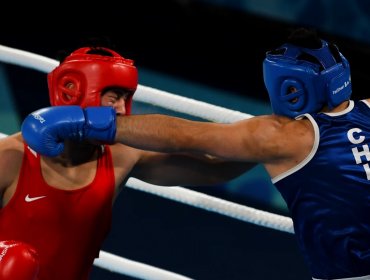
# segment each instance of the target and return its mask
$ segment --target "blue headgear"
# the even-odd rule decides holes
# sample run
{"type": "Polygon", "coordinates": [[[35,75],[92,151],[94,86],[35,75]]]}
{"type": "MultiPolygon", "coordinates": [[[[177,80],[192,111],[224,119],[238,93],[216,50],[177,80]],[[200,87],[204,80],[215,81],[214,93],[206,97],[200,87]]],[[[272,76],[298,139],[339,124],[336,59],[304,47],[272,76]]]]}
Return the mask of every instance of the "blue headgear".
{"type": "MultiPolygon", "coordinates": [[[[336,60],[327,42],[322,40],[322,47],[318,49],[305,48],[290,44],[284,44],[276,51],[268,52],[263,63],[263,70],[264,80],[270,99],[272,109],[275,114],[288,116],[293,118],[304,113],[311,113],[319,111],[325,104],[331,109],[344,101],[349,99],[352,93],[350,71],[349,63],[343,55],[336,49],[340,62],[336,60]],[[310,57],[317,61],[316,63],[299,58],[303,55],[310,57]],[[297,91],[292,92],[293,86],[297,91]]],[[[333,44],[332,47],[336,48],[333,44]]]]}

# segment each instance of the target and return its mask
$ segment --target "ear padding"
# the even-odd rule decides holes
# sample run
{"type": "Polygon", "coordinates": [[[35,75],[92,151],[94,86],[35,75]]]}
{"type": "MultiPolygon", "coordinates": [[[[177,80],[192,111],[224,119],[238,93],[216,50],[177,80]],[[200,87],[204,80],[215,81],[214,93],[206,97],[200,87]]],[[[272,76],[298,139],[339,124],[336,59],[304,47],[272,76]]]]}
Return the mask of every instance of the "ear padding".
{"type": "Polygon", "coordinates": [[[292,79],[287,79],[282,83],[281,88],[280,97],[282,102],[284,102],[289,109],[289,110],[294,111],[299,111],[303,109],[306,104],[306,92],[302,83],[296,80],[292,79]],[[293,93],[292,90],[294,87],[295,91],[293,93]]]}

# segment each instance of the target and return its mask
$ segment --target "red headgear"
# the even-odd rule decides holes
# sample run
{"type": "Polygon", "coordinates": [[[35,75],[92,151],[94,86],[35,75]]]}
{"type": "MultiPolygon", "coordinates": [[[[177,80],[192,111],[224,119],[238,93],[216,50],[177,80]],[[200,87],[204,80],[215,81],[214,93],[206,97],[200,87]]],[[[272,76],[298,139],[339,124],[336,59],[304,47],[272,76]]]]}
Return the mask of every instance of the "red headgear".
{"type": "Polygon", "coordinates": [[[83,108],[90,106],[100,106],[101,93],[110,88],[122,88],[132,93],[127,98],[125,103],[126,109],[126,114],[130,114],[133,95],[137,88],[138,82],[138,73],[133,60],[127,59],[119,55],[118,53],[107,48],[98,48],[98,49],[109,53],[113,56],[87,53],[94,49],[89,47],[85,47],[72,52],[61,64],[48,74],[48,82],[50,102],[52,106],[67,105],[79,105],[83,108]],[[71,84],[75,85],[72,89],[68,87],[71,84]]]}

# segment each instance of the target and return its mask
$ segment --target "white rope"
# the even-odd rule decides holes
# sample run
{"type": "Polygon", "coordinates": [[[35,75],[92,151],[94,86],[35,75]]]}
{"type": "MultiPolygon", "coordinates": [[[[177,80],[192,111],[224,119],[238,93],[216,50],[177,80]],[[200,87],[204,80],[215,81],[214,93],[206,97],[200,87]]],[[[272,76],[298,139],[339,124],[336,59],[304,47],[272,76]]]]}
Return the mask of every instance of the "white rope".
{"type": "Polygon", "coordinates": [[[1,45],[0,46],[0,61],[6,63],[12,64],[36,70],[47,73],[56,67],[59,63],[58,61],[39,55],[26,51],[16,49],[1,45]]]}
{"type": "MultiPolygon", "coordinates": [[[[134,96],[134,100],[159,106],[179,112],[202,118],[207,120],[221,122],[231,122],[251,117],[251,115],[231,110],[192,99],[180,96],[167,92],[138,84],[138,88],[134,96]]],[[[54,69],[59,63],[58,61],[43,56],[20,50],[0,45],[0,61],[3,62],[20,66],[47,73],[54,69]]]]}
{"type": "Polygon", "coordinates": [[[252,115],[228,109],[193,99],[177,95],[164,91],[141,85],[139,85],[137,90],[134,96],[134,100],[158,106],[178,112],[185,113],[189,115],[201,118],[206,120],[218,122],[224,122],[224,123],[236,121],[252,117],[252,115]]]}
{"type": "Polygon", "coordinates": [[[125,185],[134,189],[143,191],[169,199],[203,209],[231,217],[239,220],[274,229],[290,233],[293,233],[293,225],[292,220],[288,217],[281,216],[272,213],[266,212],[242,205],[208,195],[181,187],[178,186],[168,187],[153,185],[131,177],[125,185]]]}
{"type": "Polygon", "coordinates": [[[151,280],[192,280],[190,278],[158,268],[141,263],[137,262],[117,256],[107,252],[100,251],[100,257],[94,261],[94,265],[114,272],[119,273],[140,279],[151,280]]]}

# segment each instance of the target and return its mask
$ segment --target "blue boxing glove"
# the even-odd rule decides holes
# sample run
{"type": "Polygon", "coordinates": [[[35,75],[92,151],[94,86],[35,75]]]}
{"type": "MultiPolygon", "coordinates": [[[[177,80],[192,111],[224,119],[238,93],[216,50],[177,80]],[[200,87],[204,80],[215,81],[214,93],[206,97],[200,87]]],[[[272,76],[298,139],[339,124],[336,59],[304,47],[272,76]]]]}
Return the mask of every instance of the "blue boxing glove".
{"type": "Polygon", "coordinates": [[[70,139],[76,141],[81,141],[86,139],[99,141],[103,143],[113,143],[116,132],[116,111],[111,107],[90,107],[83,109],[79,106],[59,106],[43,108],[32,113],[26,117],[22,124],[21,129],[23,137],[28,145],[37,152],[43,155],[52,157],[60,154],[64,149],[64,140],[70,139]]]}

